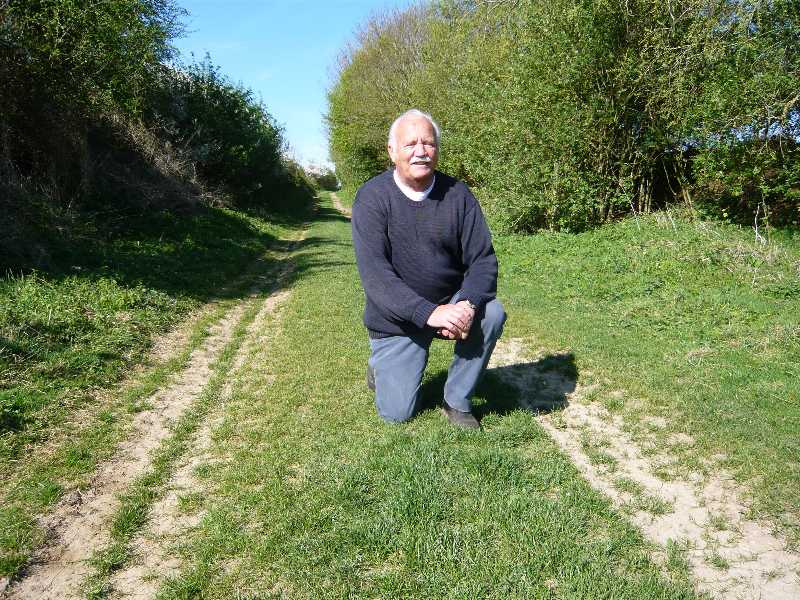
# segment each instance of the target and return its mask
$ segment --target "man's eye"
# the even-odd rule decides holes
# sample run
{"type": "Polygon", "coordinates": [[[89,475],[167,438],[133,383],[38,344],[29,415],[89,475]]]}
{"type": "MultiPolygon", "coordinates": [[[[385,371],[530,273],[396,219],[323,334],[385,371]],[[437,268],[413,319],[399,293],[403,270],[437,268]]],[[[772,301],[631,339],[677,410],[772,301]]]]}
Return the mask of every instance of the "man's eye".
{"type": "MultiPolygon", "coordinates": [[[[436,147],[436,144],[433,142],[422,142],[423,147],[427,149],[432,149],[436,147]]],[[[418,145],[415,143],[413,144],[406,144],[403,148],[403,149],[408,150],[412,150],[418,145]]]]}

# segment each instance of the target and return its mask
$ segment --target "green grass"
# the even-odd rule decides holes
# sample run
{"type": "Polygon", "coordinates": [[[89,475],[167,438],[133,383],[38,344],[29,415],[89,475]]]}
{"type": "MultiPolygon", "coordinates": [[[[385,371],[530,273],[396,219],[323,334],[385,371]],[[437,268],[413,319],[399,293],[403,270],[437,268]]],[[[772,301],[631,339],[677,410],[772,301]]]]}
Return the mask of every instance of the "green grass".
{"type": "MultiPolygon", "coordinates": [[[[292,298],[265,324],[271,342],[253,347],[225,405],[217,403],[219,389],[244,334],[243,324],[216,366],[212,384],[158,452],[150,471],[130,488],[112,525],[112,545],[94,557],[90,596],[106,595],[110,574],[131,561],[130,542],[141,529],[199,423],[215,411],[222,420],[212,433],[211,459],[196,473],[202,484],[179,504],[203,520],[176,540],[185,568],[161,587],[159,598],[291,597],[296,598],[694,598],[684,546],[668,543],[663,567],[649,559],[654,549],[609,501],[589,487],[528,412],[518,409],[516,393],[490,370],[474,399],[484,432],[455,431],[437,410],[452,344],[435,342],[423,390],[426,409],[411,423],[390,427],[378,418],[363,379],[369,347],[360,321],[363,302],[349,237],[349,223],[325,203],[297,251],[292,298]]],[[[773,518],[796,542],[800,495],[798,367],[800,360],[800,235],[778,231],[767,248],[754,244],[747,230],[654,214],[577,235],[495,236],[501,268],[500,295],[510,315],[505,336],[533,340],[549,352],[570,356],[569,376],[596,385],[591,397],[623,417],[636,436],[656,438],[655,448],[674,452],[685,467],[702,468],[711,457],[754,490],[754,515],[773,518]],[[689,433],[696,443],[672,450],[666,441],[671,432],[689,433]],[[644,415],[664,417],[666,428],[646,426],[644,415]]],[[[68,490],[85,485],[97,462],[110,454],[150,392],[168,383],[215,322],[257,277],[268,277],[270,262],[261,263],[233,286],[225,287],[251,261],[299,226],[297,221],[272,222],[223,210],[197,216],[202,224],[164,222],[141,239],[118,237],[74,255],[50,272],[7,279],[0,291],[0,378],[5,423],[1,435],[0,574],[14,574],[42,539],[34,519],[68,490]],[[141,362],[153,337],[205,302],[220,297],[173,359],[144,368],[123,390],[109,391],[128,369],[141,362]],[[93,416],[89,424],[72,422],[81,409],[93,416]]],[[[633,497],[628,509],[663,514],[673,507],[643,493],[633,480],[617,476],[615,486],[633,497]]],[[[583,450],[613,473],[616,463],[600,440],[583,439],[583,450]]],[[[728,566],[714,551],[706,559],[720,570],[728,566]]]]}
{"type": "Polygon", "coordinates": [[[754,516],[772,518],[797,543],[800,539],[800,457],[797,444],[800,432],[800,234],[790,231],[774,232],[769,245],[756,244],[751,230],[730,225],[693,221],[664,213],[620,222],[578,235],[547,233],[534,236],[496,236],[495,243],[501,267],[500,292],[510,316],[506,334],[529,338],[546,348],[565,348],[574,353],[581,381],[599,383],[594,397],[615,413],[624,415],[627,427],[646,429],[638,423],[645,414],[664,417],[669,425],[662,431],[646,431],[664,441],[671,431],[691,434],[694,446],[671,449],[687,468],[704,468],[704,459],[715,458],[714,464],[730,470],[754,493],[754,516]]]}
{"type": "Polygon", "coordinates": [[[35,518],[70,490],[86,486],[97,464],[111,454],[137,411],[146,408],[145,399],[184,366],[192,350],[207,336],[209,327],[249,289],[254,279],[269,269],[269,261],[255,261],[270,248],[280,249],[279,239],[299,226],[301,216],[273,216],[272,220],[223,209],[199,208],[190,216],[164,212],[127,219],[124,227],[89,218],[67,239],[51,238],[49,270],[7,277],[0,282],[0,546],[0,575],[14,575],[43,537],[35,518]],[[184,345],[171,357],[148,363],[147,354],[154,338],[209,301],[213,301],[192,328],[184,345]],[[122,388],[116,387],[125,375],[130,379],[122,388]]]}
{"type": "MultiPolygon", "coordinates": [[[[161,589],[159,598],[291,597],[296,598],[695,598],[683,572],[672,580],[648,559],[649,549],[638,532],[613,510],[607,500],[590,489],[529,413],[517,409],[513,390],[490,374],[479,391],[475,409],[483,416],[484,432],[454,430],[437,410],[426,409],[411,423],[395,426],[381,422],[363,380],[369,344],[360,321],[362,302],[346,220],[324,209],[297,258],[300,274],[287,305],[266,327],[273,339],[248,357],[219,426],[212,433],[211,459],[198,471],[203,487],[202,524],[180,536],[179,544],[186,568],[161,589]]],[[[428,405],[440,398],[451,344],[435,343],[422,394],[428,405]]]]}

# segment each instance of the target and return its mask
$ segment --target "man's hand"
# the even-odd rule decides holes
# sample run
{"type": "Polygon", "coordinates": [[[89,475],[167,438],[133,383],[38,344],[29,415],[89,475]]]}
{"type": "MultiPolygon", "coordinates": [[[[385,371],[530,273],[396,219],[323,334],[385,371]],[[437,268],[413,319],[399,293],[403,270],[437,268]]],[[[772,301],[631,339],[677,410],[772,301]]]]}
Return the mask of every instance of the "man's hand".
{"type": "Polygon", "coordinates": [[[449,339],[467,339],[472,323],[474,316],[474,311],[467,301],[461,301],[455,304],[449,304],[439,305],[430,316],[427,322],[429,326],[436,328],[439,334],[449,339]]]}

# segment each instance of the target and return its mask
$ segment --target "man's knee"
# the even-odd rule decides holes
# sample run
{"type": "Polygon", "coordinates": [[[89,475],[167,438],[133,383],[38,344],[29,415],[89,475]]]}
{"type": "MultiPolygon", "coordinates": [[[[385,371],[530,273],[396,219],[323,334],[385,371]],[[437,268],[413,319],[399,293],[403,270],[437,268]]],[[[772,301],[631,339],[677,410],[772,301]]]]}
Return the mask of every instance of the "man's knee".
{"type": "Polygon", "coordinates": [[[501,301],[494,299],[485,305],[485,312],[482,325],[485,332],[492,337],[498,337],[501,335],[507,316],[501,301]]]}
{"type": "Polygon", "coordinates": [[[390,400],[376,398],[376,404],[379,416],[385,421],[391,423],[401,423],[410,420],[414,415],[416,403],[416,396],[409,398],[394,398],[390,400]]]}

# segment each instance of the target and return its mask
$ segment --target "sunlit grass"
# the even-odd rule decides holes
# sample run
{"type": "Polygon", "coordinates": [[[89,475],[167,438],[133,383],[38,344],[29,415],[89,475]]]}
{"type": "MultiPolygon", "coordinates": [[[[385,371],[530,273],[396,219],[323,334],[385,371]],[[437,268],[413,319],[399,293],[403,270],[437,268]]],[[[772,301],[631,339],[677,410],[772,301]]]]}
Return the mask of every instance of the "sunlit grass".
{"type": "MultiPolygon", "coordinates": [[[[284,310],[268,325],[269,342],[249,356],[219,425],[214,432],[210,460],[198,472],[205,488],[202,525],[181,537],[185,569],[162,589],[159,598],[207,597],[380,598],[548,598],[552,597],[693,598],[690,586],[680,577],[671,583],[648,558],[648,548],[638,533],[580,478],[577,472],[537,424],[533,414],[516,409],[512,390],[490,374],[475,399],[483,415],[484,432],[460,431],[450,426],[438,411],[428,407],[411,423],[391,426],[379,420],[363,376],[369,347],[360,321],[362,302],[346,221],[326,212],[309,232],[309,238],[327,241],[298,254],[299,277],[284,310]]],[[[432,404],[441,398],[442,377],[453,345],[435,343],[422,395],[432,404]]]]}
{"type": "Polygon", "coordinates": [[[545,348],[567,348],[575,354],[579,372],[601,385],[594,394],[608,409],[625,417],[627,427],[642,427],[660,451],[675,454],[684,468],[703,469],[709,463],[729,469],[756,495],[753,516],[770,518],[782,526],[796,543],[800,538],[796,516],[800,511],[800,460],[796,443],[800,433],[800,234],[790,231],[772,232],[770,244],[758,243],[751,229],[658,214],[615,223],[579,235],[547,233],[534,236],[497,236],[495,242],[501,266],[500,292],[510,315],[507,332],[532,339],[545,348]],[[694,439],[691,447],[667,444],[671,432],[687,433],[694,439]],[[646,427],[644,416],[665,419],[664,429],[646,427]]]}

